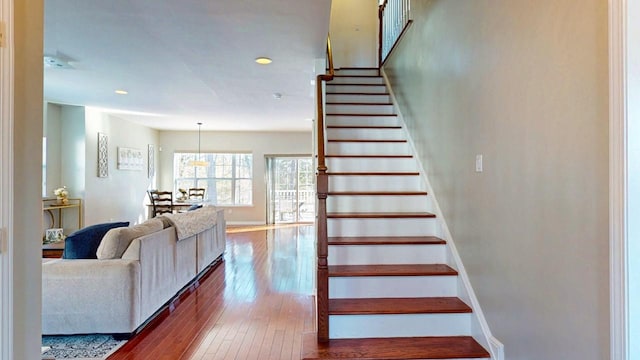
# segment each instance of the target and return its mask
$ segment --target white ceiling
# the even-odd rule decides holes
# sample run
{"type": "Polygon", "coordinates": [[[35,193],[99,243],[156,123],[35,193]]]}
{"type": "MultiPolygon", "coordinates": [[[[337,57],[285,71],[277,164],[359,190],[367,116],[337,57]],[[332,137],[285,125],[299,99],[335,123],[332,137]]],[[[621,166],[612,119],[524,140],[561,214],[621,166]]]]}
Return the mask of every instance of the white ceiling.
{"type": "Polygon", "coordinates": [[[198,121],[203,121],[203,130],[310,130],[314,113],[313,95],[314,59],[324,57],[325,42],[329,27],[331,0],[45,0],[45,55],[55,56],[72,65],[71,69],[45,67],[44,94],[46,101],[108,109],[122,117],[156,129],[177,130],[194,130],[198,121]],[[265,66],[256,64],[254,60],[258,55],[273,58],[273,63],[265,66]],[[115,89],[128,90],[128,95],[115,95],[115,89]],[[282,99],[275,99],[273,93],[282,93],[282,99]]]}

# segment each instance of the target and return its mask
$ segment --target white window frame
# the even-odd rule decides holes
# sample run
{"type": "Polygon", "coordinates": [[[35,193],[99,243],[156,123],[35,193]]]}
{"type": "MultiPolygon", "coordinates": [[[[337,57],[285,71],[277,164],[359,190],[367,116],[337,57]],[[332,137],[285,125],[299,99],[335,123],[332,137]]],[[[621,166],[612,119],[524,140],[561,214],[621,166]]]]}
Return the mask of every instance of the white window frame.
{"type": "Polygon", "coordinates": [[[0,69],[0,318],[0,360],[9,360],[14,358],[13,337],[13,248],[12,244],[13,234],[12,226],[13,222],[12,210],[13,206],[13,150],[14,94],[13,25],[13,0],[0,0],[0,69]]]}
{"type": "Polygon", "coordinates": [[[178,192],[178,181],[193,180],[195,187],[198,180],[231,180],[231,188],[232,204],[218,204],[212,198],[213,205],[220,206],[234,207],[253,206],[254,197],[252,192],[251,202],[247,204],[238,203],[236,197],[236,182],[239,180],[247,180],[251,181],[251,190],[253,193],[253,185],[254,181],[253,176],[254,171],[253,154],[245,152],[203,152],[199,154],[192,152],[184,152],[178,151],[174,153],[173,163],[174,183],[174,192],[178,192]],[[205,178],[201,177],[188,177],[178,178],[176,168],[176,155],[196,155],[196,157],[206,158],[206,155],[233,155],[232,166],[232,170],[233,178],[223,178],[209,177],[205,178]],[[251,177],[245,178],[235,177],[237,162],[237,155],[251,155],[251,177]]]}

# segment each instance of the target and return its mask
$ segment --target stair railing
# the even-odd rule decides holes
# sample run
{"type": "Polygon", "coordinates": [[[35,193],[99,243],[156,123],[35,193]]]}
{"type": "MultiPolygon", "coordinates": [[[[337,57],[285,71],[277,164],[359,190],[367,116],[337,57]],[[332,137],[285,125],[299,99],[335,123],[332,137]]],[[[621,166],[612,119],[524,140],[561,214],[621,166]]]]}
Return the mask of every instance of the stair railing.
{"type": "Polygon", "coordinates": [[[327,220],[326,201],[328,193],[328,180],[327,169],[325,158],[325,132],[323,87],[323,83],[334,79],[334,69],[330,39],[328,36],[327,41],[327,51],[328,73],[317,75],[316,83],[317,97],[317,154],[318,158],[317,179],[316,183],[318,203],[317,210],[317,298],[317,336],[319,342],[327,342],[329,339],[329,318],[328,309],[329,305],[328,286],[328,264],[327,260],[328,252],[328,243],[327,220]]]}
{"type": "Polygon", "coordinates": [[[381,68],[400,38],[411,23],[411,0],[385,0],[379,7],[379,64],[381,68]]]}

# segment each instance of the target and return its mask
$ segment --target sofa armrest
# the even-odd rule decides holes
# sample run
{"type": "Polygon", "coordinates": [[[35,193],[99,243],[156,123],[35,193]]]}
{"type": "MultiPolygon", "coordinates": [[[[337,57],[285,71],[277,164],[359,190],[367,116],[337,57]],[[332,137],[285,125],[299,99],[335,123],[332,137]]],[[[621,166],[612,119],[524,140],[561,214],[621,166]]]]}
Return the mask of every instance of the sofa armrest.
{"type": "Polygon", "coordinates": [[[140,261],[119,259],[105,260],[61,260],[43,262],[42,269],[42,322],[44,334],[65,334],[113,332],[129,333],[136,329],[140,323],[140,261]],[[116,318],[113,314],[119,314],[116,318]]]}

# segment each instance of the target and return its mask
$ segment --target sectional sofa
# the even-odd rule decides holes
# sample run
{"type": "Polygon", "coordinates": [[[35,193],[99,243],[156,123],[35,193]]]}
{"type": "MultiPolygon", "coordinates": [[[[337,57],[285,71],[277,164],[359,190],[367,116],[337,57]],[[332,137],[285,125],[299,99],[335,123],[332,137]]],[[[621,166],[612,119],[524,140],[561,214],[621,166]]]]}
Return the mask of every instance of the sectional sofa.
{"type": "Polygon", "coordinates": [[[202,274],[209,266],[222,258],[225,247],[225,222],[223,211],[210,206],[193,211],[154,218],[134,226],[111,229],[104,236],[96,253],[97,259],[65,259],[43,260],[42,273],[42,334],[83,334],[106,333],[124,336],[133,334],[166,304],[202,274]]]}

